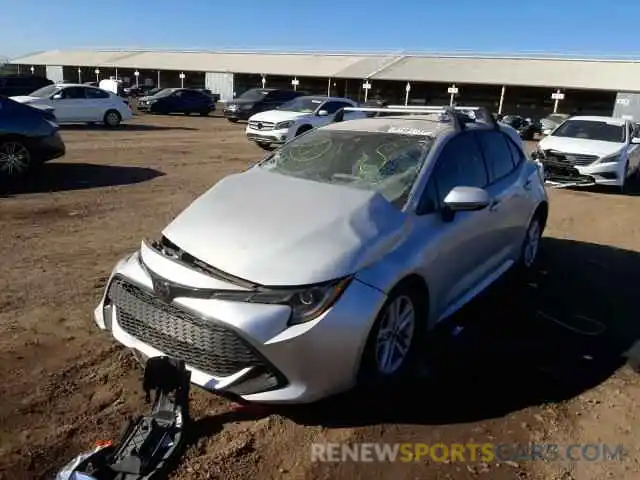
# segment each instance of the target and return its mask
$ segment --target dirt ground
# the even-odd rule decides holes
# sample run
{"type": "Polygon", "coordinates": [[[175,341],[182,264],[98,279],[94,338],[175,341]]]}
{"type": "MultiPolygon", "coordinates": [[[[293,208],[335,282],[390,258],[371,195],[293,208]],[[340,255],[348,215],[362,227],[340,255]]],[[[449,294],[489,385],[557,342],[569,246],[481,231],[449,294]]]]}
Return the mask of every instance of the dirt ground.
{"type": "MultiPolygon", "coordinates": [[[[552,204],[540,274],[525,288],[505,281],[456,316],[454,324],[466,327],[455,339],[444,334],[435,344],[441,371],[388,391],[351,393],[305,408],[244,409],[195,388],[192,393],[193,416],[197,420],[185,458],[172,476],[177,479],[320,478],[493,479],[631,480],[640,478],[640,390],[636,370],[640,352],[625,355],[640,336],[637,311],[640,283],[640,197],[606,191],[551,191],[552,204]],[[450,463],[427,461],[412,463],[312,463],[309,446],[315,442],[529,443],[625,445],[624,461],[450,463]]],[[[44,166],[40,176],[0,202],[0,478],[48,478],[74,455],[101,439],[117,439],[128,415],[147,410],[140,387],[141,372],[127,352],[93,324],[92,314],[111,268],[120,256],[137,248],[142,237],[155,237],[178,212],[222,177],[259,159],[264,153],[244,139],[243,125],[233,125],[220,118],[141,117],[125,128],[113,131],[86,127],[64,128],[67,156],[44,166]]]]}

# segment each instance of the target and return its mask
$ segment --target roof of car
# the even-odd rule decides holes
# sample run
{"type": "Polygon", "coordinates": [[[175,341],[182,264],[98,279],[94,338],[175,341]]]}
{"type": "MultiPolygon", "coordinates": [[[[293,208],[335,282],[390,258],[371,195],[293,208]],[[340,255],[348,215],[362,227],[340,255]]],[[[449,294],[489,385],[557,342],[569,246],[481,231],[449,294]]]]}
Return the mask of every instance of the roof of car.
{"type": "Polygon", "coordinates": [[[446,131],[452,131],[453,127],[452,123],[439,121],[435,115],[419,115],[401,116],[391,116],[355,119],[343,122],[333,123],[323,128],[331,130],[374,132],[404,133],[433,136],[437,136],[446,131]]]}
{"type": "Polygon", "coordinates": [[[342,97],[330,97],[319,95],[304,95],[296,98],[299,99],[308,99],[319,100],[323,102],[330,101],[346,101],[355,105],[354,101],[350,99],[342,97]]]}
{"type": "Polygon", "coordinates": [[[604,116],[574,116],[569,118],[570,120],[593,121],[602,122],[606,122],[621,125],[625,124],[626,120],[621,118],[604,116]]]}

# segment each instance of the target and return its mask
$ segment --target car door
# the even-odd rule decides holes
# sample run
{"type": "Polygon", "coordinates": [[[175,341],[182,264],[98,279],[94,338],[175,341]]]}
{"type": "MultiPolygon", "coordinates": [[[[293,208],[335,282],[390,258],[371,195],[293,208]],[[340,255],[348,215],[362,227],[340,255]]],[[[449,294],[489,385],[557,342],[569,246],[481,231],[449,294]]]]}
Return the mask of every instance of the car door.
{"type": "Polygon", "coordinates": [[[638,126],[631,122],[628,122],[627,126],[628,130],[628,174],[640,171],[640,145],[632,142],[634,138],[638,138],[639,132],[637,127],[638,126]]]}
{"type": "Polygon", "coordinates": [[[436,322],[454,312],[470,293],[481,284],[491,269],[491,256],[493,249],[491,241],[494,215],[487,209],[465,212],[457,212],[451,219],[443,215],[445,197],[454,187],[461,186],[484,188],[488,182],[488,173],[478,142],[471,131],[458,134],[445,144],[439,154],[419,204],[415,232],[423,237],[416,242],[423,246],[419,261],[422,274],[428,279],[436,322]]]}
{"type": "Polygon", "coordinates": [[[94,121],[98,122],[104,120],[105,113],[112,108],[111,98],[108,92],[98,88],[86,88],[85,92],[87,99],[86,114],[89,119],[88,121],[94,121]]]}
{"type": "Polygon", "coordinates": [[[499,130],[475,131],[489,172],[489,183],[486,188],[491,198],[492,203],[488,209],[494,229],[491,234],[493,247],[494,269],[500,268],[506,262],[519,256],[521,232],[527,226],[529,204],[526,189],[530,187],[525,179],[521,179],[525,162],[520,148],[514,144],[513,140],[499,130]]]}
{"type": "Polygon", "coordinates": [[[87,106],[87,101],[84,87],[74,87],[63,88],[52,96],[52,105],[55,110],[55,115],[59,122],[78,122],[91,121],[87,106]]]}

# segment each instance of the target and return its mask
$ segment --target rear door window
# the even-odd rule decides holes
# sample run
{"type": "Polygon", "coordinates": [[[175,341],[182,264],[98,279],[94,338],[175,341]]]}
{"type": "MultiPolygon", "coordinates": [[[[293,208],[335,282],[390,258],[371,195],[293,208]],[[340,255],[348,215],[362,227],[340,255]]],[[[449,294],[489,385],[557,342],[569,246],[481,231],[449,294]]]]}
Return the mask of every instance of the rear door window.
{"type": "Polygon", "coordinates": [[[508,144],[507,139],[501,132],[495,131],[485,131],[477,133],[480,143],[489,171],[490,183],[497,181],[507,176],[513,171],[515,166],[512,158],[512,154],[508,144]]]}

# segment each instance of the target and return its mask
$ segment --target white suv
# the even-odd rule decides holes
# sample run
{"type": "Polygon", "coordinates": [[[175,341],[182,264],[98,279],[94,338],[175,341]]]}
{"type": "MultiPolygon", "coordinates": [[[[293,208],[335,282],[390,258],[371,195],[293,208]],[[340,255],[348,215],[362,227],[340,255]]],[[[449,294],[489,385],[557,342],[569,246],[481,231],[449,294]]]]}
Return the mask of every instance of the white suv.
{"type": "Polygon", "coordinates": [[[632,175],[640,175],[640,138],[635,136],[635,126],[631,121],[618,118],[598,116],[574,116],[565,121],[540,142],[534,156],[543,163],[547,182],[568,186],[601,184],[620,187],[624,189],[632,175]]]}
{"type": "MultiPolygon", "coordinates": [[[[283,144],[288,140],[309,130],[329,124],[333,119],[334,114],[339,110],[346,107],[355,107],[356,103],[347,98],[314,96],[302,96],[284,104],[275,110],[258,113],[249,118],[246,133],[248,139],[255,142],[263,148],[269,148],[273,145],[283,144]]],[[[353,117],[359,117],[363,115],[349,113],[353,117]]]]}

